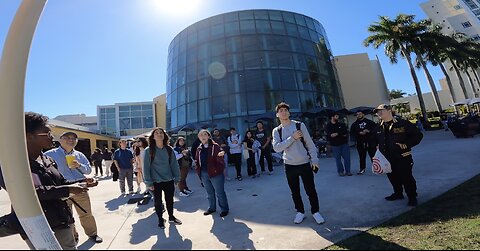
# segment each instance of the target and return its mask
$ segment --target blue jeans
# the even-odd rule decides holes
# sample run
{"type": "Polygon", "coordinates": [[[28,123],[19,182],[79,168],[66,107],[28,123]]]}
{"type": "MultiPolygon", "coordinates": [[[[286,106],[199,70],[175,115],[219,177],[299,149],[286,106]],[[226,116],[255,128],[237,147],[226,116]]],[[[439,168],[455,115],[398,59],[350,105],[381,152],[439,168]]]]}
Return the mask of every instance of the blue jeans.
{"type": "Polygon", "coordinates": [[[340,173],[350,173],[350,152],[349,145],[347,144],[342,144],[344,145],[336,146],[332,146],[333,153],[335,160],[336,158],[337,172],[340,173]],[[342,163],[342,157],[344,161],[344,164],[342,163]]]}
{"type": "Polygon", "coordinates": [[[216,197],[218,198],[218,202],[221,210],[221,212],[229,212],[229,207],[226,194],[224,188],[225,178],[223,174],[213,177],[209,177],[207,172],[202,171],[201,174],[202,181],[204,185],[205,189],[207,193],[207,197],[209,202],[209,206],[208,211],[216,211],[216,197]]]}

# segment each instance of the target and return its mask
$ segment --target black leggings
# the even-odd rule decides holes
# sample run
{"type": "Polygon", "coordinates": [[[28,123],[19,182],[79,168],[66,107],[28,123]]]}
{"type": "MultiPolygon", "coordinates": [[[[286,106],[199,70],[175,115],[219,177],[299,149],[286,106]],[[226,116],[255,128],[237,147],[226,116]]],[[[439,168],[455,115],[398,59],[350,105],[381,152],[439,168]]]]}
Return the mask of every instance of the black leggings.
{"type": "Polygon", "coordinates": [[[167,182],[154,183],[154,203],[156,213],[158,217],[159,221],[163,218],[162,213],[163,215],[162,196],[162,190],[165,194],[165,198],[166,206],[169,217],[173,217],[174,192],[175,191],[174,180],[167,182]]]}

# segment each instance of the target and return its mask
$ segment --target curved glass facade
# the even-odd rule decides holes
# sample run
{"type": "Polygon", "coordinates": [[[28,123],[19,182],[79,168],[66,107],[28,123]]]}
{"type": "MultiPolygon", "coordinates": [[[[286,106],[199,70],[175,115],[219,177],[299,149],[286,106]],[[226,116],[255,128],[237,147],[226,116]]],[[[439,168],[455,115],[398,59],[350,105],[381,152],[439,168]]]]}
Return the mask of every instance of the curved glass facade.
{"type": "Polygon", "coordinates": [[[333,65],[333,58],[324,28],[319,22],[307,16],[291,12],[272,10],[246,10],[218,15],[198,22],[186,28],[174,38],[169,47],[167,85],[167,128],[178,128],[189,123],[213,123],[219,128],[235,127],[242,133],[248,126],[251,119],[273,111],[279,102],[286,101],[291,107],[291,112],[305,112],[313,108],[322,107],[340,108],[343,104],[333,65]]]}

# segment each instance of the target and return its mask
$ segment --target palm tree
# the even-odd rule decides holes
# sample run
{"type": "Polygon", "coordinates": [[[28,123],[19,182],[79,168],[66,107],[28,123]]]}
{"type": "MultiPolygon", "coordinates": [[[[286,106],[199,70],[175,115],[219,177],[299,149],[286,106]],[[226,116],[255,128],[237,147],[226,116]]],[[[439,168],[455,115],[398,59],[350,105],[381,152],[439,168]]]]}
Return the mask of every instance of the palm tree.
{"type": "Polygon", "coordinates": [[[435,83],[430,73],[426,64],[426,60],[424,59],[424,55],[426,50],[424,40],[429,40],[428,32],[432,24],[431,20],[425,19],[418,22],[412,22],[411,26],[413,27],[412,31],[415,31],[407,42],[407,48],[416,54],[416,67],[418,68],[422,67],[424,71],[432,92],[434,102],[436,105],[439,112],[442,112],[443,110],[435,83]]]}
{"type": "Polygon", "coordinates": [[[411,39],[413,34],[417,32],[416,28],[413,24],[415,15],[410,15],[400,14],[393,20],[385,16],[379,16],[380,21],[373,24],[368,27],[368,31],[372,34],[364,40],[364,45],[367,47],[371,45],[377,50],[381,45],[385,45],[385,53],[389,58],[392,63],[398,63],[397,54],[400,53],[406,60],[410,69],[410,72],[412,76],[419,101],[422,115],[425,119],[428,118],[423,98],[421,89],[410,54],[411,53],[407,48],[407,44],[411,39]]]}
{"type": "Polygon", "coordinates": [[[442,26],[436,25],[430,27],[429,31],[423,35],[422,42],[424,54],[423,55],[426,61],[430,62],[432,65],[440,67],[446,79],[447,84],[453,101],[455,103],[459,101],[454,91],[453,85],[450,76],[445,68],[444,63],[448,58],[448,48],[454,47],[457,43],[457,41],[441,33],[442,26]]]}
{"type": "Polygon", "coordinates": [[[404,91],[397,89],[399,90],[395,89],[393,89],[389,91],[389,95],[390,99],[394,99],[403,98],[407,93],[404,92],[404,91]]]}

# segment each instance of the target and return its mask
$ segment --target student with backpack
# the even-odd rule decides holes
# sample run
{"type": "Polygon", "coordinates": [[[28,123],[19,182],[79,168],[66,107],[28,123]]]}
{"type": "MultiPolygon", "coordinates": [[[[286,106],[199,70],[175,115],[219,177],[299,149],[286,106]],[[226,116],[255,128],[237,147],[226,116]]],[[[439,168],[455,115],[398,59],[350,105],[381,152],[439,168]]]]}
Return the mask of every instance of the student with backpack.
{"type": "Polygon", "coordinates": [[[179,225],[183,223],[173,215],[174,194],[175,188],[175,184],[178,184],[180,177],[180,170],[171,146],[169,144],[170,138],[164,129],[160,128],[156,128],[149,138],[149,147],[145,148],[144,169],[144,181],[147,186],[154,194],[154,198],[155,210],[159,221],[158,225],[161,229],[165,229],[165,220],[163,219],[162,198],[162,192],[164,192],[167,211],[169,216],[169,223],[179,225]]]}
{"type": "Polygon", "coordinates": [[[283,152],[283,158],[285,165],[286,176],[291,192],[297,213],[294,220],[294,224],[299,224],[305,219],[305,211],[300,192],[300,177],[302,180],[311,205],[311,212],[317,224],[321,224],[326,222],[319,212],[319,204],[318,197],[315,186],[313,173],[318,171],[319,165],[315,146],[310,136],[306,127],[303,123],[291,120],[290,119],[289,105],[283,102],[276,106],[276,112],[281,124],[273,130],[273,147],[276,152],[283,152]]]}

